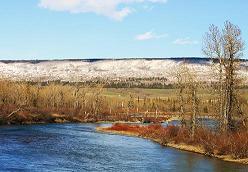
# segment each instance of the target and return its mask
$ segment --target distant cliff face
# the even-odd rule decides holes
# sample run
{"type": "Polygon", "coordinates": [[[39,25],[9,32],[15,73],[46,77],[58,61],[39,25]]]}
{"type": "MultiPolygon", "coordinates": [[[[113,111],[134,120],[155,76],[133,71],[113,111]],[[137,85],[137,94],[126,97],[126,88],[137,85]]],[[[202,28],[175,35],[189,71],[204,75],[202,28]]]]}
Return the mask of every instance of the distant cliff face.
{"type": "MultiPolygon", "coordinates": [[[[148,78],[166,78],[167,84],[174,82],[173,74],[178,68],[180,64],[186,62],[189,67],[197,74],[200,80],[205,81],[209,81],[213,80],[213,76],[214,74],[211,60],[204,58],[179,58],[155,59],[149,58],[151,59],[120,59],[116,60],[106,59],[73,60],[64,60],[42,61],[0,61],[0,74],[1,78],[14,80],[43,81],[54,81],[56,80],[69,82],[88,81],[96,80],[113,81],[122,80],[124,81],[131,78],[147,79],[148,78]]],[[[242,68],[239,73],[248,79],[248,62],[244,60],[241,64],[242,68]]]]}

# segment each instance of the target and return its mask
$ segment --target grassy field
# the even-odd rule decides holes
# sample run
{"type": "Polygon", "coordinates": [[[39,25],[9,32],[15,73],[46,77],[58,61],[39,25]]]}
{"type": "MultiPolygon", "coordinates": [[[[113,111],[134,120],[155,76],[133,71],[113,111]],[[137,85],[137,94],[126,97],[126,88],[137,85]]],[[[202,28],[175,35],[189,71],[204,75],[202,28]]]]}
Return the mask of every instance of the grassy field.
{"type": "Polygon", "coordinates": [[[132,95],[136,97],[145,98],[143,97],[155,98],[159,98],[157,97],[164,98],[175,98],[177,90],[175,89],[152,89],[134,88],[117,88],[119,89],[113,88],[108,88],[104,90],[103,95],[112,97],[127,98],[129,98],[131,94],[132,95]]]}
{"type": "MultiPolygon", "coordinates": [[[[153,109],[158,109],[160,111],[166,111],[171,113],[178,112],[180,108],[179,105],[178,89],[154,89],[132,88],[117,88],[119,89],[111,88],[106,88],[102,93],[104,97],[116,100],[123,101],[126,106],[132,97],[135,103],[135,107],[143,108],[144,101],[146,100],[148,109],[152,109],[151,111],[156,111],[153,109]]],[[[199,111],[201,115],[215,115],[218,111],[217,99],[218,97],[217,92],[213,90],[209,90],[204,88],[198,90],[199,106],[199,111]]],[[[248,89],[240,89],[239,94],[239,106],[244,115],[248,115],[248,89]]],[[[183,97],[184,97],[185,107],[189,114],[191,111],[190,94],[186,93],[183,97]]]]}
{"type": "MultiPolygon", "coordinates": [[[[107,88],[103,91],[103,95],[109,97],[125,99],[130,97],[130,95],[133,95],[135,97],[139,97],[140,99],[147,98],[152,98],[171,99],[175,99],[177,98],[178,90],[176,89],[153,89],[133,88],[117,88],[119,89],[113,88],[107,88]]],[[[215,93],[212,91],[206,91],[206,89],[201,89],[197,92],[199,93],[199,97],[203,99],[203,100],[210,99],[215,93]]],[[[248,101],[248,89],[240,89],[240,96],[248,101]]]]}

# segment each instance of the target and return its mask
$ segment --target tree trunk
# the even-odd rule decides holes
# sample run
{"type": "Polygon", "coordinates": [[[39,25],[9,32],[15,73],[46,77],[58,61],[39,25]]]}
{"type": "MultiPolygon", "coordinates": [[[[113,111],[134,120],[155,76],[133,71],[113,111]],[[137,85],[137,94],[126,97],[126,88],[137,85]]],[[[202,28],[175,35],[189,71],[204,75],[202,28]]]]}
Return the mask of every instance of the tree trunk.
{"type": "Polygon", "coordinates": [[[233,100],[235,99],[234,90],[234,61],[232,56],[231,55],[229,60],[228,58],[228,64],[226,68],[226,93],[225,97],[226,99],[225,108],[224,123],[224,127],[225,131],[233,129],[232,128],[232,116],[234,105],[234,104],[233,100]]]}
{"type": "Polygon", "coordinates": [[[184,115],[185,111],[184,113],[184,107],[183,102],[184,104],[183,99],[183,88],[181,85],[179,93],[180,105],[180,113],[181,121],[181,125],[184,127],[186,124],[184,117],[185,113],[184,115]]]}
{"type": "Polygon", "coordinates": [[[194,138],[195,134],[196,123],[197,109],[198,104],[197,101],[197,97],[196,90],[195,88],[191,88],[193,89],[192,92],[192,102],[193,112],[191,122],[191,137],[194,138]]]}

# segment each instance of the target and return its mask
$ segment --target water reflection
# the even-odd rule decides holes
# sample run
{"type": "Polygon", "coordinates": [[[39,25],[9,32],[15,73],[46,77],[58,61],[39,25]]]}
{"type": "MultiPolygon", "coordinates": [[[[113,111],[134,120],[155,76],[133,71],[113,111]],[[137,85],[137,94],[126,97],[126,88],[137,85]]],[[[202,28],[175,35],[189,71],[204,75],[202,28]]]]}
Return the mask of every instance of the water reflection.
{"type": "MultiPolygon", "coordinates": [[[[213,130],[218,130],[219,126],[219,122],[218,121],[214,119],[198,118],[196,122],[197,125],[203,127],[207,127],[213,130]]],[[[161,125],[165,126],[172,125],[176,126],[181,125],[181,121],[179,120],[171,120],[173,121],[165,122],[161,125]]],[[[188,121],[186,121],[186,122],[188,126],[190,122],[188,121]]]]}

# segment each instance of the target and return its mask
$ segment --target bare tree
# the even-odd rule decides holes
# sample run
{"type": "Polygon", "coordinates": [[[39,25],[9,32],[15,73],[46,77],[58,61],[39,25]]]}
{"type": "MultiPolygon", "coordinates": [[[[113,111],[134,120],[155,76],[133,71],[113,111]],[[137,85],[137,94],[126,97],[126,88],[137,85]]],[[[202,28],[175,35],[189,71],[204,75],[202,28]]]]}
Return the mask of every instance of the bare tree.
{"type": "Polygon", "coordinates": [[[102,95],[101,95],[103,91],[103,85],[99,84],[96,86],[95,86],[92,94],[93,104],[92,108],[95,120],[96,118],[97,120],[98,115],[100,115],[99,112],[100,114],[100,110],[103,102],[102,99],[102,95]]]}
{"type": "Polygon", "coordinates": [[[203,50],[204,54],[211,58],[213,62],[217,61],[218,62],[216,66],[215,62],[212,66],[213,68],[214,74],[215,76],[217,71],[217,78],[218,82],[217,87],[218,100],[219,104],[218,112],[221,119],[225,118],[224,117],[224,82],[223,77],[224,79],[223,73],[224,75],[223,70],[224,66],[223,65],[224,59],[223,48],[222,44],[223,40],[222,34],[217,26],[213,25],[210,25],[209,30],[208,34],[207,32],[204,38],[204,45],[203,50]]]}
{"type": "Polygon", "coordinates": [[[186,87],[186,78],[185,76],[188,70],[186,66],[185,67],[185,63],[181,63],[177,68],[172,74],[172,75],[176,80],[176,87],[178,90],[178,95],[180,110],[181,125],[184,126],[186,125],[185,114],[185,108],[184,103],[185,105],[184,98],[184,94],[186,87]]]}
{"type": "Polygon", "coordinates": [[[196,73],[197,72],[192,69],[189,69],[186,65],[185,68],[185,73],[186,81],[186,85],[189,95],[189,97],[191,101],[191,122],[190,120],[191,133],[192,139],[195,135],[196,123],[197,118],[199,115],[199,109],[198,105],[199,105],[198,91],[200,84],[196,73]]]}
{"type": "Polygon", "coordinates": [[[219,76],[218,80],[219,102],[219,114],[222,119],[222,129],[225,131],[232,128],[232,118],[234,114],[235,104],[235,100],[237,100],[237,94],[236,96],[238,82],[237,82],[237,72],[239,68],[239,59],[243,56],[244,43],[241,37],[241,31],[239,27],[233,24],[226,20],[224,28],[220,31],[217,26],[211,25],[208,32],[205,37],[204,42],[204,46],[203,50],[204,54],[211,58],[218,60],[218,70],[219,76]]]}
{"type": "Polygon", "coordinates": [[[195,70],[190,68],[186,62],[182,62],[184,63],[179,64],[178,68],[173,72],[171,74],[176,80],[176,86],[178,90],[178,96],[180,108],[180,115],[182,127],[186,125],[185,115],[186,117],[186,107],[187,103],[189,103],[189,110],[191,113],[190,123],[191,133],[192,138],[195,136],[196,122],[199,111],[198,109],[199,102],[198,93],[198,89],[200,85],[197,74],[195,70]],[[190,101],[185,101],[184,94],[187,93],[190,101]]]}

